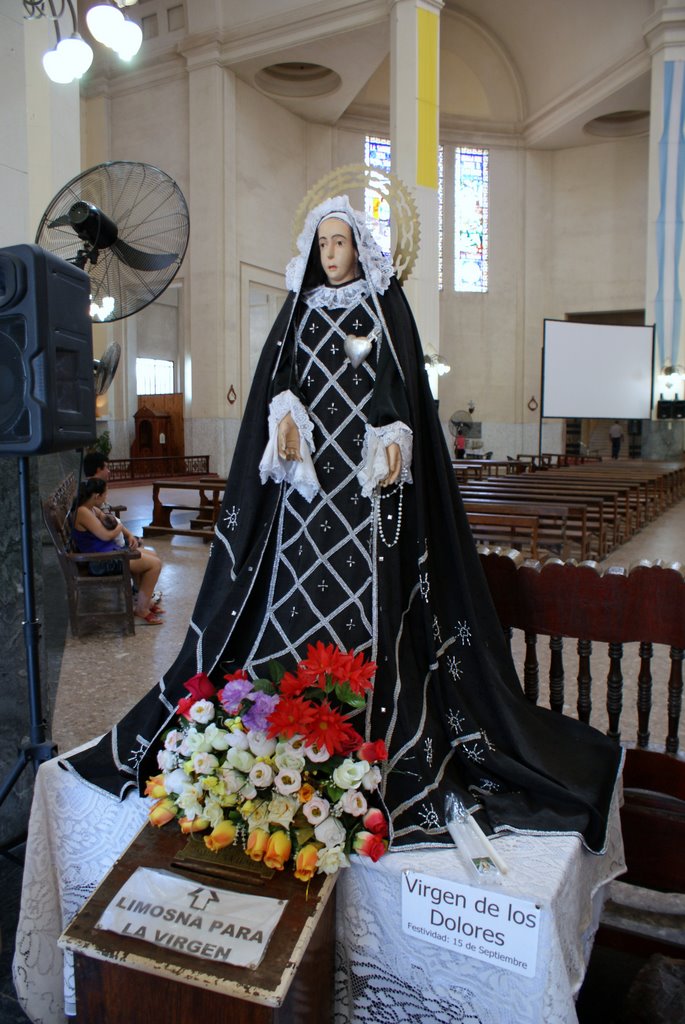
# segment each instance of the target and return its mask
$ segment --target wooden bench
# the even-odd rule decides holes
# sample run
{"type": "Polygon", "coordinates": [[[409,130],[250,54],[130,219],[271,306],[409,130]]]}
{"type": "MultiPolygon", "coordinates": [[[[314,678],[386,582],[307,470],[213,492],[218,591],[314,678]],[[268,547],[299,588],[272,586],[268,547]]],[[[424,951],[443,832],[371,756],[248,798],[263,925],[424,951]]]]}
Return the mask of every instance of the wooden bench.
{"type": "Polygon", "coordinates": [[[530,557],[539,558],[538,544],[539,520],[536,515],[527,515],[514,512],[476,512],[467,510],[467,517],[471,531],[476,541],[486,542],[490,544],[504,543],[530,553],[530,557]]]}
{"type": "Polygon", "coordinates": [[[564,639],[575,638],[577,653],[577,716],[589,724],[592,716],[592,644],[602,645],[607,655],[606,696],[608,735],[620,741],[624,686],[623,663],[625,643],[639,643],[639,667],[634,680],[638,732],[626,744],[621,821],[628,871],[610,886],[596,942],[643,956],[656,953],[685,958],[685,861],[682,854],[685,842],[685,758],[678,752],[685,649],[685,572],[681,564],[639,563],[629,571],[615,567],[602,572],[594,566],[550,560],[542,564],[513,552],[481,550],[480,558],[497,611],[510,644],[514,628],[524,631],[525,650],[519,671],[528,700],[539,702],[538,635],[550,637],[549,706],[561,714],[564,706],[564,639]],[[655,696],[668,725],[665,737],[652,740],[649,730],[655,696]]]}
{"type": "Polygon", "coordinates": [[[115,552],[83,554],[72,550],[69,516],[76,491],[76,481],[73,473],[67,476],[53,493],[42,502],[43,516],[47,531],[54,546],[66,586],[71,632],[77,637],[100,625],[111,624],[122,625],[129,634],[135,633],[130,560],[140,558],[140,553],[123,548],[115,552]],[[89,562],[121,561],[121,574],[95,577],[89,573],[89,562]]]}
{"type": "Polygon", "coordinates": [[[157,480],[153,481],[153,514],[151,522],[142,529],[145,537],[165,534],[202,537],[205,542],[212,541],[214,534],[214,527],[218,518],[225,487],[225,480],[204,478],[200,480],[179,480],[173,479],[157,480]],[[184,491],[192,492],[198,496],[198,504],[162,500],[161,493],[165,490],[184,491]],[[172,512],[196,512],[196,517],[187,526],[174,525],[171,520],[172,512]]]}

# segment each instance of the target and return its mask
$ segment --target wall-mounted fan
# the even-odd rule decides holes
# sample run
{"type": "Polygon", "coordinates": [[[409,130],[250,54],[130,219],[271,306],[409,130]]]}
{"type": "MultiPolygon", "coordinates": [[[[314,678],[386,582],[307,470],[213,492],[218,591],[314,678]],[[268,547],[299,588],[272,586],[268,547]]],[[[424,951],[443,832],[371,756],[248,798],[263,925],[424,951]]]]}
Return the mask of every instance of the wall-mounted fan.
{"type": "Polygon", "coordinates": [[[151,165],[128,161],[113,161],[90,168],[67,183],[53,199],[42,217],[36,236],[36,244],[85,270],[91,282],[91,318],[100,322],[111,322],[134,314],[155,300],[173,280],[185,255],[189,234],[189,215],[185,199],[179,187],[166,173],[151,165]]]}
{"type": "Polygon", "coordinates": [[[471,414],[466,410],[457,410],[450,416],[449,423],[449,429],[451,434],[456,437],[460,431],[465,436],[469,436],[470,430],[473,422],[471,414]]]}

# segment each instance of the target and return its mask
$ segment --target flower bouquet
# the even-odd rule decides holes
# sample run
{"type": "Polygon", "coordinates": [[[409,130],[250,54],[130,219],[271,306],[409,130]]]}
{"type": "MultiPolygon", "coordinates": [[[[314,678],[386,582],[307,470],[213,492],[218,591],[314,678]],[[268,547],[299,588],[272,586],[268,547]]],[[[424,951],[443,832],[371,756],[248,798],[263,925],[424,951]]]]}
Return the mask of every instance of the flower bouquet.
{"type": "Polygon", "coordinates": [[[383,812],[366,801],[382,781],[379,763],[388,758],[384,741],[366,742],[350,723],[349,714],[364,707],[376,666],[362,656],[320,642],[311,647],[293,675],[276,663],[271,664],[273,679],[250,680],[243,670],[224,677],[224,685],[218,690],[203,672],[185,682],[189,695],[179,701],[176,724],[165,734],[158,756],[159,775],[147,780],[146,795],[157,798],[148,816],[153,825],[161,826],[176,818],[183,833],[201,833],[210,852],[236,845],[242,847],[247,857],[279,871],[292,861],[295,877],[307,883],[315,873],[335,874],[353,852],[378,860],[387,850],[388,823],[383,812]]]}

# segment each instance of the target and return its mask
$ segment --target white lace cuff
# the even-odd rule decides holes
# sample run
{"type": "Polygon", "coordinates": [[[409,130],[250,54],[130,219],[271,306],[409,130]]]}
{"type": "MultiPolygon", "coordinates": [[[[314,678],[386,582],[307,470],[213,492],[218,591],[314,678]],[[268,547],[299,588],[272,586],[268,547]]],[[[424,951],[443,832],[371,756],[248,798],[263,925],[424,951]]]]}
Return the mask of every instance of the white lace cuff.
{"type": "Polygon", "coordinates": [[[303,404],[291,391],[287,390],[276,395],[270,404],[268,426],[269,438],[259,466],[260,478],[263,485],[270,478],[277,483],[286,482],[295,488],[308,502],[321,490],[311,456],[314,450],[313,435],[313,425],[303,404]],[[300,454],[302,461],[287,461],[278,455],[278,425],[289,412],[300,434],[300,454]]]}
{"type": "Polygon", "coordinates": [[[374,489],[388,473],[388,465],[385,450],[392,443],[397,443],[400,448],[402,469],[400,479],[408,483],[412,482],[411,470],[413,446],[413,433],[406,424],[398,421],[378,428],[367,424],[362,452],[362,465],[357,475],[363,496],[370,497],[374,489]]]}

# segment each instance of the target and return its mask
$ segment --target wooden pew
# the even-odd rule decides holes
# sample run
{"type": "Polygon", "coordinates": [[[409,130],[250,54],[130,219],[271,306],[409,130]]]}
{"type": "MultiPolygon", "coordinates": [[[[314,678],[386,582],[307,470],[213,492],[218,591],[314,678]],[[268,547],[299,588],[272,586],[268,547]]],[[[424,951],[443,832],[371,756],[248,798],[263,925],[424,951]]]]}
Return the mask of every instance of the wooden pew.
{"type": "Polygon", "coordinates": [[[467,518],[475,540],[492,544],[504,543],[523,551],[529,552],[531,557],[538,558],[539,518],[535,515],[527,515],[514,512],[475,512],[467,510],[467,518]]]}
{"type": "Polygon", "coordinates": [[[539,698],[537,636],[550,637],[549,705],[560,714],[564,706],[564,640],[571,637],[577,641],[577,716],[586,723],[592,720],[592,645],[605,646],[609,661],[605,687],[609,735],[620,742],[624,687],[623,662],[625,643],[639,643],[639,666],[631,687],[636,699],[637,733],[626,740],[621,817],[627,872],[610,885],[595,942],[644,957],[657,953],[681,959],[685,956],[685,859],[685,757],[679,753],[685,643],[685,570],[681,564],[641,563],[628,570],[613,568],[602,573],[596,566],[565,563],[554,558],[542,565],[515,552],[487,549],[479,554],[497,611],[510,644],[514,628],[524,631],[525,651],[519,671],[527,698],[536,704],[539,698]],[[665,737],[651,738],[650,717],[659,711],[668,724],[665,737]],[[660,647],[667,656],[667,670],[661,669],[660,647]]]}
{"type": "Polygon", "coordinates": [[[209,478],[193,481],[172,479],[153,481],[153,517],[151,522],[143,528],[143,536],[151,536],[166,534],[202,537],[206,542],[211,541],[214,535],[214,527],[218,518],[226,481],[209,478]],[[198,498],[198,503],[189,504],[184,502],[163,501],[160,493],[165,490],[194,492],[198,498]],[[172,513],[178,511],[192,511],[197,513],[195,519],[187,526],[174,525],[171,520],[172,513]]]}

